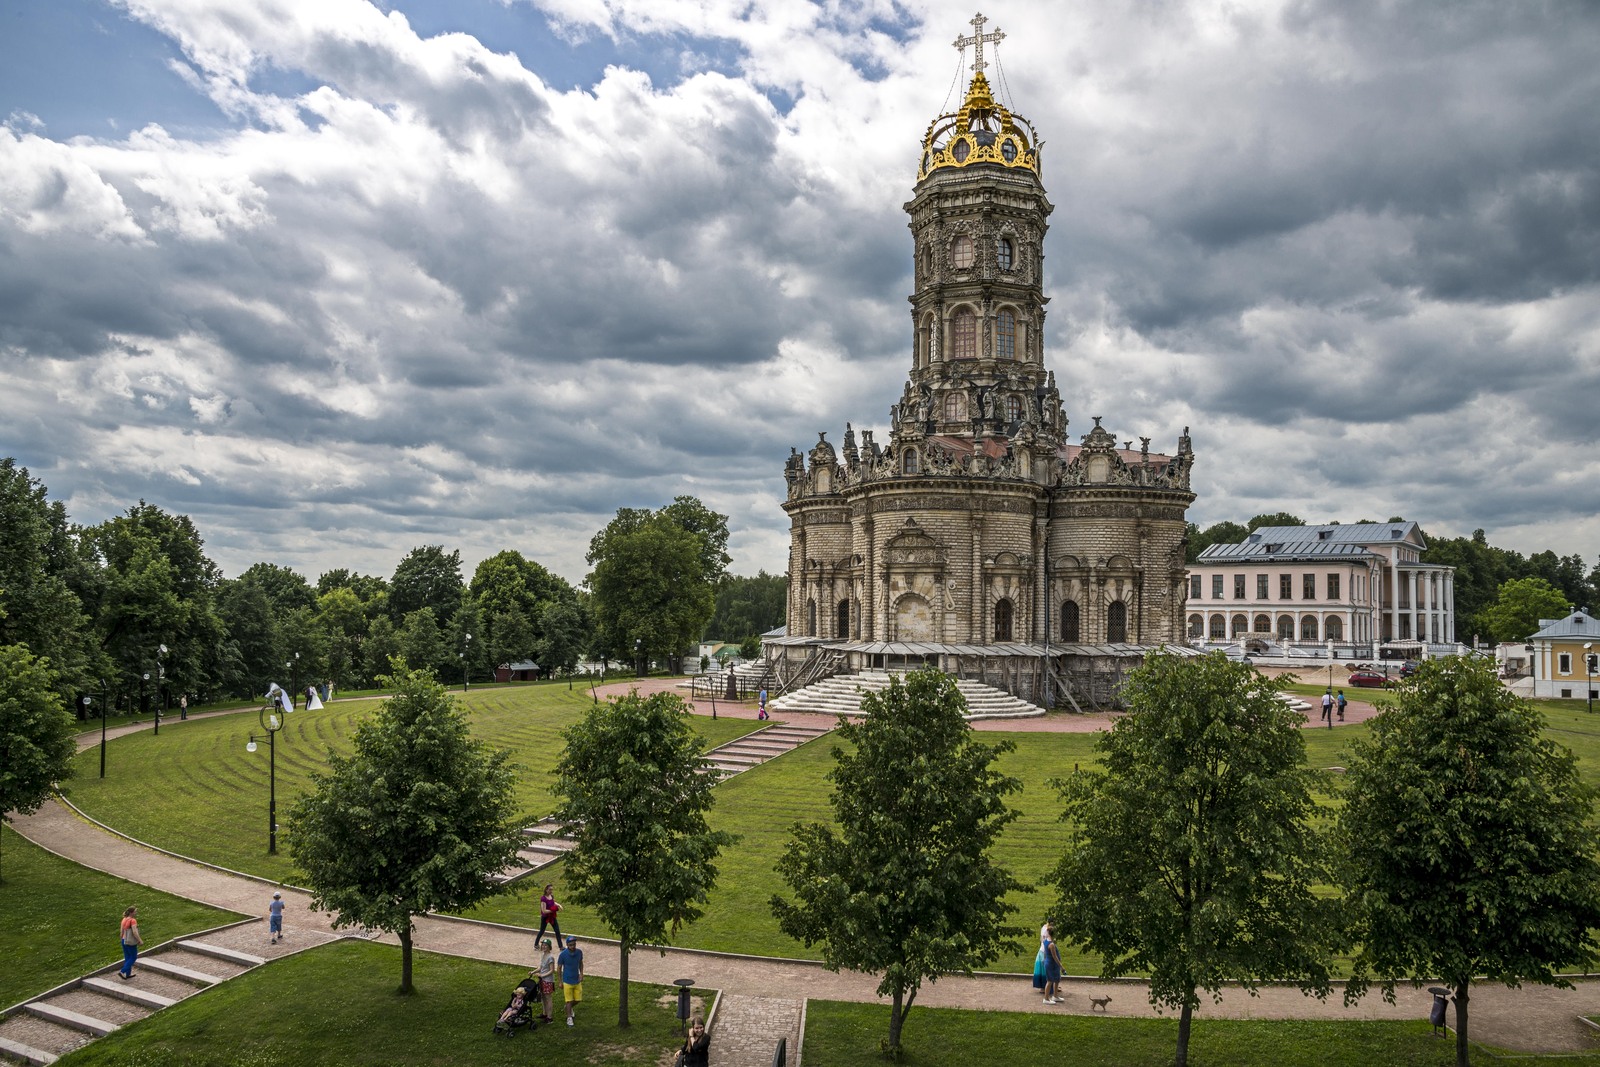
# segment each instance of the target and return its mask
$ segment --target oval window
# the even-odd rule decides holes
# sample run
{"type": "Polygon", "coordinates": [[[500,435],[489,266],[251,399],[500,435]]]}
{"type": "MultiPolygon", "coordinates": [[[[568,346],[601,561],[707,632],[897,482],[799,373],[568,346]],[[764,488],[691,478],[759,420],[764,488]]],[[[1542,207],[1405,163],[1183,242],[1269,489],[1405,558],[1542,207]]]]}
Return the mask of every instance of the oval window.
{"type": "Polygon", "coordinates": [[[1007,138],[1002,144],[1001,149],[1001,153],[1004,159],[1007,163],[1011,163],[1015,162],[1018,152],[1016,143],[1012,138],[1007,138]]]}
{"type": "Polygon", "coordinates": [[[964,163],[967,159],[970,153],[971,149],[969,142],[965,139],[961,139],[956,142],[952,149],[952,156],[957,163],[964,163]]]}

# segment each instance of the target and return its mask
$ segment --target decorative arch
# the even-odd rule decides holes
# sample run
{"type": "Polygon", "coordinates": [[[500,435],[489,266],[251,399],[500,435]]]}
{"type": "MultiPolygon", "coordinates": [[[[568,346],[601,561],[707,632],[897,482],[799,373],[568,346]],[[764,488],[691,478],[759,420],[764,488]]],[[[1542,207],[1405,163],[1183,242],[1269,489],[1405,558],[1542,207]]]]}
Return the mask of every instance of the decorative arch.
{"type": "Polygon", "coordinates": [[[1329,640],[1338,641],[1343,641],[1343,622],[1341,616],[1329,616],[1324,622],[1324,638],[1329,640]]]}
{"type": "Polygon", "coordinates": [[[918,451],[913,448],[908,448],[903,452],[901,467],[903,474],[914,475],[920,472],[920,457],[918,451]]]}
{"type": "Polygon", "coordinates": [[[1271,621],[1269,616],[1265,614],[1257,614],[1253,621],[1252,628],[1252,632],[1259,633],[1267,633],[1271,631],[1271,621]]]}
{"type": "Polygon", "coordinates": [[[1204,617],[1197,613],[1191,614],[1188,618],[1188,635],[1192,638],[1200,638],[1204,636],[1204,617]]]}
{"type": "Polygon", "coordinates": [[[1300,626],[1301,640],[1313,642],[1318,641],[1318,622],[1316,616],[1307,614],[1302,617],[1300,626]]]}
{"type": "Polygon", "coordinates": [[[1110,603],[1107,608],[1107,642],[1112,643],[1126,643],[1128,638],[1127,631],[1127,604],[1119,599],[1110,603]]]}
{"type": "Polygon", "coordinates": [[[807,626],[806,633],[811,636],[818,636],[817,631],[817,611],[815,599],[808,599],[807,604],[807,626]]]}
{"type": "Polygon", "coordinates": [[[1293,642],[1295,635],[1295,625],[1293,617],[1287,614],[1278,615],[1276,632],[1279,640],[1285,642],[1293,642]]]}
{"type": "Polygon", "coordinates": [[[1209,628],[1209,638],[1216,640],[1222,640],[1226,638],[1226,621],[1224,616],[1219,613],[1210,615],[1209,628]]]}
{"type": "Polygon", "coordinates": [[[836,637],[843,639],[849,638],[850,632],[851,602],[847,599],[843,599],[838,602],[836,610],[836,628],[835,633],[836,637]]]}
{"type": "Polygon", "coordinates": [[[894,607],[895,639],[904,641],[936,639],[934,614],[931,603],[924,597],[916,593],[906,593],[896,601],[894,607]]]}
{"type": "Polygon", "coordinates": [[[1243,614],[1234,614],[1231,620],[1231,637],[1236,638],[1241,637],[1248,632],[1248,625],[1246,616],[1243,614]]]}

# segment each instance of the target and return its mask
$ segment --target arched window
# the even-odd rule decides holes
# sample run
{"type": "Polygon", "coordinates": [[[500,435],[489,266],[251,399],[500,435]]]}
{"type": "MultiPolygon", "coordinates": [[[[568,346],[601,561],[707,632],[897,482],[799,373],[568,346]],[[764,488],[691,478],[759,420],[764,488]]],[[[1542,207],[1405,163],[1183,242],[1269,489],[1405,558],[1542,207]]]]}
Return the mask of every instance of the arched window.
{"type": "Polygon", "coordinates": [[[971,267],[973,259],[973,244],[971,238],[965,235],[960,235],[955,238],[951,246],[951,259],[953,267],[958,270],[965,270],[971,267]]]}
{"type": "Polygon", "coordinates": [[[1285,614],[1279,616],[1277,622],[1277,636],[1280,641],[1287,642],[1294,641],[1294,621],[1292,616],[1285,614]]]}
{"type": "Polygon", "coordinates": [[[1005,397],[1004,404],[1007,421],[1016,422],[1021,420],[1023,409],[1021,398],[1015,395],[1005,397]]]}
{"type": "Polygon", "coordinates": [[[922,261],[923,269],[923,277],[924,283],[931,283],[933,275],[934,258],[932,246],[924,246],[922,261]]]}
{"type": "Polygon", "coordinates": [[[1318,623],[1316,617],[1308,614],[1302,617],[1301,624],[1301,640],[1315,642],[1318,638],[1318,623]]]}
{"type": "Polygon", "coordinates": [[[955,313],[953,320],[953,346],[955,359],[975,359],[977,354],[976,349],[977,334],[976,329],[976,319],[973,312],[967,308],[962,308],[955,313]]]}
{"type": "Polygon", "coordinates": [[[945,396],[943,404],[944,413],[943,417],[947,421],[959,421],[965,418],[965,407],[963,395],[957,393],[950,393],[945,396]]]}
{"type": "Polygon", "coordinates": [[[931,360],[931,330],[929,320],[924,319],[917,331],[916,345],[917,365],[922,368],[926,368],[931,360]]]}
{"type": "Polygon", "coordinates": [[[1194,614],[1189,617],[1188,623],[1189,623],[1188,633],[1191,638],[1196,638],[1203,637],[1204,631],[1204,617],[1198,614],[1194,614]]]}
{"type": "Polygon", "coordinates": [[[1325,620],[1324,629],[1324,638],[1329,640],[1338,641],[1343,641],[1343,628],[1342,619],[1338,616],[1330,616],[1325,620]]]}
{"type": "Polygon", "coordinates": [[[1015,359],[1016,337],[1016,324],[1014,312],[1007,310],[1001,310],[997,318],[997,354],[999,358],[1008,359],[1015,359]]]}
{"type": "Polygon", "coordinates": [[[1001,599],[995,607],[994,629],[996,642],[1008,642],[1012,640],[1013,624],[1013,607],[1010,599],[1001,599]]]}
{"type": "Polygon", "coordinates": [[[1226,635],[1225,628],[1225,617],[1220,614],[1214,614],[1210,617],[1209,626],[1209,638],[1216,640],[1225,639],[1226,635]]]}
{"type": "Polygon", "coordinates": [[[1002,236],[997,242],[997,262],[999,269],[1009,271],[1013,268],[1014,252],[1013,242],[1008,238],[1002,236]]]}
{"type": "Polygon", "coordinates": [[[848,638],[850,634],[850,602],[846,599],[838,602],[836,614],[836,637],[841,638],[848,638]]]}
{"type": "Polygon", "coordinates": [[[1243,636],[1247,631],[1247,618],[1242,614],[1237,614],[1232,617],[1232,637],[1237,638],[1243,636]]]}
{"type": "Polygon", "coordinates": [[[1271,626],[1269,615],[1259,614],[1254,618],[1252,632],[1261,633],[1265,633],[1270,632],[1271,626]]]}
{"type": "Polygon", "coordinates": [[[905,451],[902,460],[902,471],[906,474],[917,474],[919,471],[919,455],[915,449],[909,449],[905,451]]]}
{"type": "Polygon", "coordinates": [[[1061,626],[1060,639],[1065,643],[1075,643],[1081,641],[1080,630],[1080,613],[1079,606],[1075,601],[1069,600],[1062,603],[1061,614],[1061,626]]]}
{"type": "Polygon", "coordinates": [[[817,636],[817,612],[815,600],[808,600],[807,605],[807,635],[817,636]]]}
{"type": "Polygon", "coordinates": [[[1107,615],[1107,642],[1112,643],[1123,643],[1127,641],[1127,611],[1125,603],[1119,600],[1113,602],[1108,606],[1107,615]]]}

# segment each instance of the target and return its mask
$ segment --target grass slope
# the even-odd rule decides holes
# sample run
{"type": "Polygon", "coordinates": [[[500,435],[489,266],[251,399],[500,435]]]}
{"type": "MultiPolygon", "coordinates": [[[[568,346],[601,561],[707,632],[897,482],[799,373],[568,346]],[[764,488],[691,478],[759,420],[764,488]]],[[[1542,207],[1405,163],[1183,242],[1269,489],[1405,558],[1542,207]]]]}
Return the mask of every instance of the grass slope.
{"type": "Polygon", "coordinates": [[[484,1065],[539,1063],[540,1067],[586,1067],[665,1062],[680,1041],[675,1018],[675,997],[659,987],[630,983],[630,1029],[616,1027],[617,982],[587,977],[576,1028],[558,1024],[508,1038],[490,1034],[494,1023],[524,971],[503,965],[419,952],[416,956],[416,994],[398,996],[399,948],[358,941],[343,941],[274,962],[180,1003],[60,1060],[64,1067],[317,1067],[321,1065],[403,1067],[468,1063],[484,1065]]]}
{"type": "MultiPolygon", "coordinates": [[[[1178,1023],[1173,1019],[1120,1019],[1103,1017],[915,1008],[904,1030],[904,1067],[945,1067],[952,1064],[1050,1064],[1054,1067],[1164,1067],[1173,1061],[1178,1023]]],[[[1192,1064],[1237,1067],[1443,1067],[1454,1063],[1454,1041],[1434,1039],[1426,1022],[1328,1021],[1254,1021],[1196,1018],[1189,1052],[1192,1064]]],[[[808,1005],[803,1050],[806,1062],[839,1067],[878,1067],[886,1062],[877,1049],[887,1034],[888,1012],[884,1006],[812,1000],[808,1005]]],[[[1600,1063],[1600,1055],[1538,1056],[1540,1067],[1590,1067],[1600,1063]]]]}
{"type": "Polygon", "coordinates": [[[149,946],[179,935],[223,924],[242,916],[191,902],[79,866],[33,845],[8,827],[0,827],[0,875],[0,958],[7,962],[0,970],[0,1008],[4,1008],[122,957],[116,934],[123,911],[130,905],[139,908],[140,926],[149,946]]]}

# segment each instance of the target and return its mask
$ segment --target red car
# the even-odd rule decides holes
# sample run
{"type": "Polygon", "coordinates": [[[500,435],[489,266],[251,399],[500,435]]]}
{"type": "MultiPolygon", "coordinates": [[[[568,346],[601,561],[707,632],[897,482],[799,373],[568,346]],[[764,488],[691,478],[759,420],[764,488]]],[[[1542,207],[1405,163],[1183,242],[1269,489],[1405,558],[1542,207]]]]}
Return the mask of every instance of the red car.
{"type": "Polygon", "coordinates": [[[1357,670],[1350,673],[1348,679],[1348,684],[1353,687],[1369,687],[1380,688],[1389,686],[1392,682],[1387,676],[1380,672],[1373,670],[1357,670]]]}

